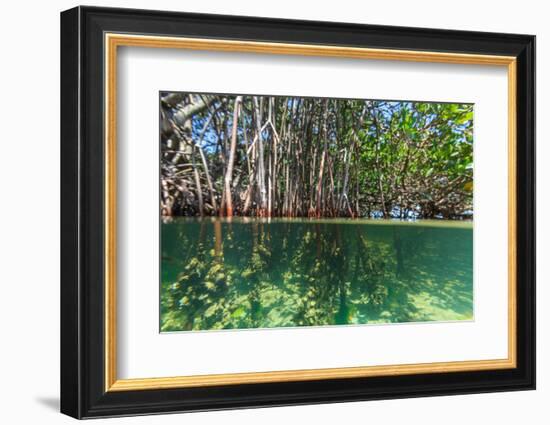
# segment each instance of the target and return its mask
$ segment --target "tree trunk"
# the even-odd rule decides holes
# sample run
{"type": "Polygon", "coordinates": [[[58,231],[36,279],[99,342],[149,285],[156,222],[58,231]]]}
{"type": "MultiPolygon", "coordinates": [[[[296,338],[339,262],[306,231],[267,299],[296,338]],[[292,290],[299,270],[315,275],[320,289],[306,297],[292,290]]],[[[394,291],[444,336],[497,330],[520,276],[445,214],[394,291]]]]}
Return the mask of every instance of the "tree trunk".
{"type": "Polygon", "coordinates": [[[265,179],[264,149],[261,120],[261,110],[257,96],[253,96],[253,101],[255,113],[258,150],[258,163],[257,172],[258,178],[257,178],[259,189],[260,197],[259,216],[265,216],[267,205],[267,201],[265,179]]]}
{"type": "Polygon", "coordinates": [[[233,116],[232,131],[231,142],[229,152],[229,158],[227,162],[227,166],[224,181],[224,194],[222,197],[222,205],[221,212],[223,215],[224,202],[226,209],[225,214],[228,218],[233,216],[233,204],[231,190],[231,185],[235,155],[237,141],[238,125],[239,110],[242,100],[242,96],[237,96],[234,103],[233,116]]]}
{"type": "Polygon", "coordinates": [[[316,194],[316,216],[321,217],[322,197],[323,180],[325,160],[327,154],[328,142],[327,126],[328,110],[328,100],[325,100],[324,105],[324,109],[322,123],[322,136],[324,140],[320,163],[316,194]]]}

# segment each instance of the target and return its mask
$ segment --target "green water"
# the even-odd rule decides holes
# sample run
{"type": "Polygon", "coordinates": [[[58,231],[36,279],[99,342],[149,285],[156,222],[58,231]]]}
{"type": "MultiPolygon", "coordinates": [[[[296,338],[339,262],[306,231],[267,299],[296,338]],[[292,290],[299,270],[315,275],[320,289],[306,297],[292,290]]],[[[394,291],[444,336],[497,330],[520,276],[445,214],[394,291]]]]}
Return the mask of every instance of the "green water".
{"type": "Polygon", "coordinates": [[[320,220],[250,219],[235,219],[231,220],[176,218],[161,224],[161,331],[174,331],[312,326],[466,320],[473,319],[473,231],[471,222],[404,222],[333,219],[320,220]]]}

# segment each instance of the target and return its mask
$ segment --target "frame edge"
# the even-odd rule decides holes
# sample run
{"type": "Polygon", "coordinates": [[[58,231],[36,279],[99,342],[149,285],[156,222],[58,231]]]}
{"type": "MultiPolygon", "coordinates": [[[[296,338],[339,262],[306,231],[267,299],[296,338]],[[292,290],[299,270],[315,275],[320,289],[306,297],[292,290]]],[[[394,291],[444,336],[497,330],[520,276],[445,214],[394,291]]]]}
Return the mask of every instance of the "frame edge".
{"type": "Polygon", "coordinates": [[[80,253],[79,220],[80,209],[79,194],[80,169],[79,164],[80,122],[80,73],[81,69],[80,56],[80,8],[76,7],[60,13],[60,67],[61,71],[60,94],[60,113],[61,117],[60,130],[60,158],[61,168],[60,172],[61,212],[61,273],[60,301],[61,305],[60,324],[61,337],[60,342],[60,412],[75,418],[82,418],[82,382],[80,372],[81,367],[80,322],[80,288],[79,257],[80,253]]]}

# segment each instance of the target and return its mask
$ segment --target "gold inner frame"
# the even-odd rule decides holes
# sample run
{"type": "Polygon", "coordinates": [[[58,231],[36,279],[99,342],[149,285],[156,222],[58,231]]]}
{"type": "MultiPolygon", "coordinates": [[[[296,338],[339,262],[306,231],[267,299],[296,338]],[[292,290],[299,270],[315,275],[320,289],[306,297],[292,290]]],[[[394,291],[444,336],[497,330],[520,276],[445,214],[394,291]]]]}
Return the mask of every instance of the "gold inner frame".
{"type": "Polygon", "coordinates": [[[416,374],[421,373],[438,373],[516,368],[516,255],[517,251],[516,230],[516,57],[502,56],[382,49],[245,41],[202,39],[106,33],[104,41],[105,51],[105,203],[105,374],[105,391],[120,391],[260,383],[416,374]],[[444,362],[296,370],[185,376],[117,379],[116,270],[117,259],[116,254],[116,164],[117,48],[120,46],[200,50],[333,57],[400,61],[502,66],[507,67],[508,77],[508,357],[504,359],[444,362]]]}

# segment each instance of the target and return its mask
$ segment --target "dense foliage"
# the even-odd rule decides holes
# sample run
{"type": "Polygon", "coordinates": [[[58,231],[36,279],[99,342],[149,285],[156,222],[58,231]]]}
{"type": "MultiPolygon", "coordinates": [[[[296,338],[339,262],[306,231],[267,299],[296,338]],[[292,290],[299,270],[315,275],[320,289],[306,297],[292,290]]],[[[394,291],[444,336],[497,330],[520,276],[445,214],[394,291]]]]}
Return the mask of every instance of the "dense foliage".
{"type": "Polygon", "coordinates": [[[161,93],[161,211],[164,216],[196,216],[215,215],[226,216],[335,217],[434,218],[459,219],[472,216],[473,168],[473,106],[468,104],[433,103],[257,96],[208,95],[179,93],[161,93]]]}

